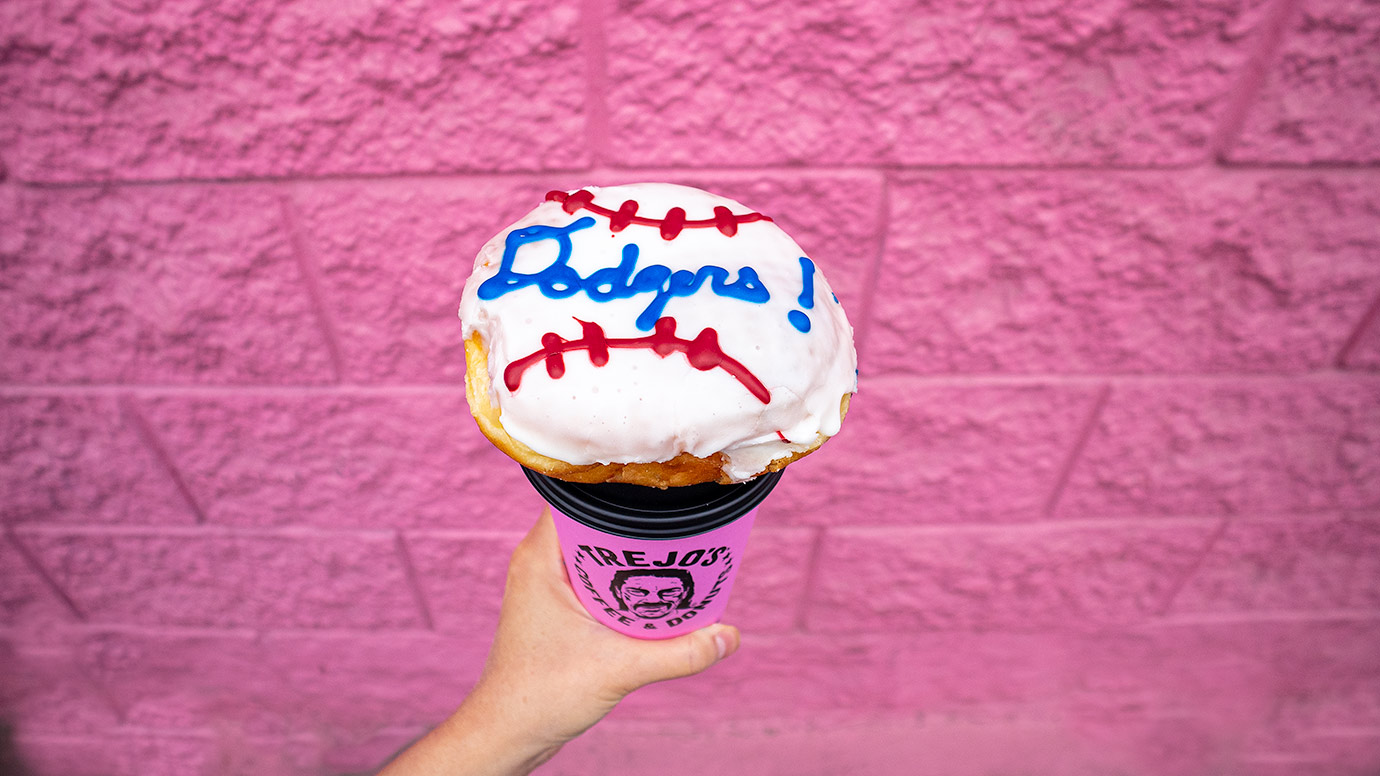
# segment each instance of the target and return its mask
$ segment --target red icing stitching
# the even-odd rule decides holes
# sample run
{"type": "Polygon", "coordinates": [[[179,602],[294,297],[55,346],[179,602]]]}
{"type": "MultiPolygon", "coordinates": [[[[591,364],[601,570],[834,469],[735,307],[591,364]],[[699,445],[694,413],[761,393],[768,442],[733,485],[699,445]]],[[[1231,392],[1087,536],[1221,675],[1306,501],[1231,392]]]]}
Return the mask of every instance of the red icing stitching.
{"type": "Polygon", "coordinates": [[[546,201],[560,202],[564,211],[571,215],[582,208],[609,218],[611,231],[618,232],[632,224],[658,227],[663,238],[670,241],[687,228],[715,228],[725,235],[731,237],[737,233],[739,224],[761,221],[771,222],[772,218],[756,212],[736,215],[723,206],[715,206],[713,218],[686,220],[684,208],[672,207],[662,219],[635,215],[639,205],[635,200],[627,200],[615,211],[594,203],[592,192],[582,189],[573,193],[553,190],[546,195],[546,201]]]}
{"type": "Polygon", "coordinates": [[[567,341],[552,331],[542,336],[542,349],[509,363],[504,372],[504,384],[510,392],[518,391],[525,370],[544,360],[548,375],[556,380],[565,374],[564,352],[587,350],[591,363],[598,368],[608,363],[610,348],[646,348],[663,358],[674,352],[684,352],[691,366],[702,372],[716,367],[724,369],[764,404],[770,403],[770,392],[744,365],[728,356],[719,347],[716,329],[706,328],[692,340],[685,340],[675,336],[676,322],[672,317],[662,317],[655,323],[653,334],[635,338],[607,338],[599,324],[577,320],[582,328],[581,339],[567,341]]]}

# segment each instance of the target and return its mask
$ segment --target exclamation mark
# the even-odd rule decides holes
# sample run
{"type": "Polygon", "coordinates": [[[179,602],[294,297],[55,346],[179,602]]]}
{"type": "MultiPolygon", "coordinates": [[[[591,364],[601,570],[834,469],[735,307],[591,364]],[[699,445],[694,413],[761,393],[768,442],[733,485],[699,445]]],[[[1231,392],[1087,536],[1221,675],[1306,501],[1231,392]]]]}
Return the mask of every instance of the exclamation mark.
{"type": "MultiPolygon", "coordinates": [[[[815,264],[808,258],[803,256],[799,258],[802,274],[802,291],[797,300],[799,305],[805,309],[813,309],[814,304],[813,279],[815,271],[815,264]]],[[[793,310],[788,313],[788,319],[793,326],[802,333],[808,332],[811,327],[810,317],[800,310],[793,310]]]]}

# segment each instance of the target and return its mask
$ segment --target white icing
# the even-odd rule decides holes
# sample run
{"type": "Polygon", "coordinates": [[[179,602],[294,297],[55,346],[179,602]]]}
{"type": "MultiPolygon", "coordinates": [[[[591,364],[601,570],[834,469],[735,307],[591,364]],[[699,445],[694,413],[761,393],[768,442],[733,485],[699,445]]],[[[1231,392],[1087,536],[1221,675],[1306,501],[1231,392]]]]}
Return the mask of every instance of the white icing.
{"type": "MultiPolygon", "coordinates": [[[[772,461],[810,447],[839,430],[841,397],[856,390],[856,360],[851,327],[818,267],[813,275],[813,309],[806,310],[811,330],[802,333],[788,321],[788,312],[798,309],[803,280],[800,247],[771,221],[741,222],[732,237],[713,227],[684,229],[671,240],[663,239],[657,226],[630,224],[620,232],[611,231],[609,218],[582,208],[567,214],[559,201],[547,201],[483,246],[464,290],[460,312],[466,339],[478,331],[489,349],[490,399],[500,410],[500,421],[508,434],[540,453],[573,464],[665,461],[684,451],[700,457],[723,451],[731,461],[725,472],[736,481],[752,478],[772,461]],[[568,341],[582,337],[581,321],[597,323],[608,338],[639,338],[651,334],[634,323],[653,300],[654,291],[598,303],[583,292],[553,300],[533,284],[485,301],[476,290],[499,272],[508,234],[531,225],[567,226],[584,217],[594,218],[594,226],[570,233],[572,250],[568,265],[585,278],[596,269],[619,266],[625,244],[638,245],[637,270],[653,264],[694,272],[706,264],[726,268],[733,283],[743,267],[753,267],[771,298],[763,304],[714,294],[708,282],[691,296],[670,298],[661,314],[676,319],[676,337],[691,341],[706,328],[715,328],[722,353],[744,365],[772,394],[765,405],[741,382],[721,367],[699,371],[678,351],[662,357],[648,349],[611,349],[606,365],[595,367],[585,350],[563,353],[565,374],[554,380],[540,361],[522,373],[520,388],[510,392],[502,379],[509,364],[542,349],[542,337],[552,331],[568,341]]],[[[594,194],[593,204],[615,211],[628,199],[640,204],[636,215],[660,219],[673,207],[684,208],[687,220],[713,219],[716,205],[738,215],[754,212],[739,203],[697,189],[670,184],[648,183],[585,189],[594,194]]],[[[558,259],[557,242],[547,239],[519,247],[512,268],[525,275],[539,272],[558,259]]]]}

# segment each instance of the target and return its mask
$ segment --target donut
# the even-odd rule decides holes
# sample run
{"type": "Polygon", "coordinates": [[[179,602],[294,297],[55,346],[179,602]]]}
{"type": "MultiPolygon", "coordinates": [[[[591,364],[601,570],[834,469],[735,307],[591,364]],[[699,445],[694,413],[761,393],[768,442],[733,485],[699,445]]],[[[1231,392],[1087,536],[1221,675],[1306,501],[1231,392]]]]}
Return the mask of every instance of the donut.
{"type": "Polygon", "coordinates": [[[465,286],[459,311],[465,344],[467,401],[481,431],[501,450],[527,468],[558,479],[583,483],[624,483],[663,488],[710,482],[736,484],[779,469],[813,451],[838,432],[857,384],[857,360],[849,321],[818,266],[772,219],[732,200],[690,187],[663,182],[550,192],[541,204],[482,246],[465,286]]]}

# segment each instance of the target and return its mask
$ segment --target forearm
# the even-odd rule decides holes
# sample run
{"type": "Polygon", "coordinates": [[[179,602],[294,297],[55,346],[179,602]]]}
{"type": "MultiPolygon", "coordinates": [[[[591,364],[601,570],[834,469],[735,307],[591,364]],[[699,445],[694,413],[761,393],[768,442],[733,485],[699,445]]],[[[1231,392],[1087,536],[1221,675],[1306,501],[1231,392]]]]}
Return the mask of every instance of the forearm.
{"type": "Polygon", "coordinates": [[[556,754],[563,743],[549,740],[538,731],[531,730],[518,709],[512,708],[513,701],[522,702],[528,699],[497,698],[480,685],[464,702],[456,712],[379,772],[378,776],[524,776],[556,754]]]}

